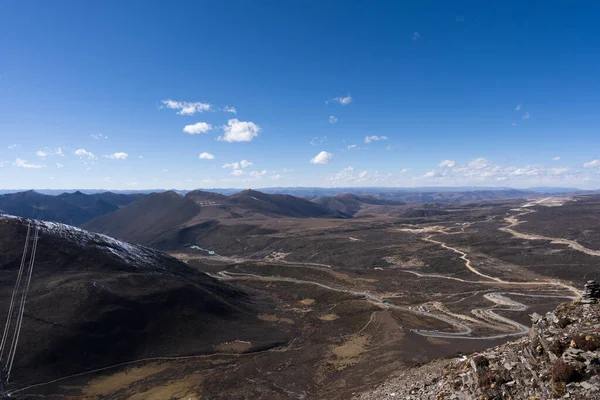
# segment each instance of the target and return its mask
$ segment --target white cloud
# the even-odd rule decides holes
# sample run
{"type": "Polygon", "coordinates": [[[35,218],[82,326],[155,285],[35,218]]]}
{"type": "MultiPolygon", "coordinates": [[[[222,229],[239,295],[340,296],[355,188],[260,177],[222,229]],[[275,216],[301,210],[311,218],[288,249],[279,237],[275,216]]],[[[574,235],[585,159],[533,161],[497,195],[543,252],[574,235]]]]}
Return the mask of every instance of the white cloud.
{"type": "Polygon", "coordinates": [[[214,155],[210,153],[206,152],[203,152],[199,154],[199,158],[202,159],[210,160],[215,159],[214,155]]]}
{"type": "Polygon", "coordinates": [[[183,102],[175,101],[168,99],[161,102],[168,108],[178,110],[177,114],[182,115],[193,115],[196,113],[200,113],[211,110],[212,106],[208,103],[194,102],[183,102]]]}
{"type": "Polygon", "coordinates": [[[59,168],[59,169],[64,167],[65,166],[61,163],[56,163],[56,167],[59,168]]]}
{"type": "MultiPolygon", "coordinates": [[[[546,167],[542,165],[528,165],[518,166],[496,165],[484,158],[476,158],[463,165],[455,164],[453,168],[443,168],[441,162],[438,167],[422,175],[421,179],[430,179],[437,184],[450,186],[459,185],[479,185],[483,184],[492,185],[498,182],[510,181],[515,187],[528,187],[536,185],[578,185],[586,175],[570,168],[565,166],[555,167],[546,167]]],[[[600,168],[600,159],[597,164],[600,168]]],[[[412,179],[420,179],[417,177],[412,179]]]]}
{"type": "Polygon", "coordinates": [[[520,104],[516,106],[515,111],[520,111],[521,109],[521,105],[520,104]]]}
{"type": "Polygon", "coordinates": [[[600,167],[600,159],[597,159],[583,164],[583,167],[586,168],[600,167]]]}
{"type": "Polygon", "coordinates": [[[258,134],[260,130],[260,127],[254,123],[250,121],[240,121],[237,119],[230,119],[227,125],[223,127],[224,132],[224,136],[219,136],[217,140],[223,140],[229,142],[247,142],[253,140],[258,134]]]}
{"type": "Polygon", "coordinates": [[[373,141],[385,140],[389,139],[385,136],[378,136],[372,135],[374,136],[369,136],[365,137],[364,142],[367,143],[367,144],[372,142],[373,141]]]}
{"type": "Polygon", "coordinates": [[[279,174],[275,174],[269,177],[274,180],[279,180],[282,176],[279,174]]]}
{"type": "Polygon", "coordinates": [[[98,140],[104,140],[108,139],[108,137],[100,133],[101,134],[91,134],[90,136],[95,139],[98,140]]]}
{"type": "Polygon", "coordinates": [[[347,145],[347,149],[353,149],[357,148],[357,145],[356,144],[352,144],[348,146],[347,145]]]}
{"type": "Polygon", "coordinates": [[[558,167],[556,168],[551,168],[547,171],[552,175],[562,175],[570,170],[569,169],[568,167],[558,167]]]}
{"type": "Polygon", "coordinates": [[[313,145],[319,145],[325,143],[327,139],[327,136],[323,136],[321,137],[316,137],[311,140],[310,144],[313,145]]]}
{"type": "Polygon", "coordinates": [[[366,170],[356,171],[351,165],[333,175],[326,177],[326,180],[330,181],[335,186],[345,186],[357,184],[364,185],[365,183],[373,185],[374,184],[380,184],[390,178],[392,174],[383,175],[379,173],[379,171],[370,172],[366,170]]]}
{"type": "Polygon", "coordinates": [[[9,150],[13,150],[17,148],[18,147],[20,146],[17,144],[12,144],[7,146],[9,150]]]}
{"type": "Polygon", "coordinates": [[[558,156],[554,157],[551,159],[554,161],[558,161],[562,158],[558,156]]]}
{"type": "Polygon", "coordinates": [[[321,151],[320,153],[310,160],[310,163],[315,164],[329,164],[332,160],[333,156],[332,154],[325,151],[321,151]]]}
{"type": "Polygon", "coordinates": [[[512,124],[513,127],[517,125],[514,121],[512,124]]]}
{"type": "Polygon", "coordinates": [[[472,160],[468,163],[468,167],[472,169],[476,169],[476,170],[485,168],[489,165],[489,161],[487,159],[483,158],[480,157],[472,160]]]}
{"type": "Polygon", "coordinates": [[[223,168],[231,168],[235,170],[240,169],[246,168],[252,165],[253,165],[253,163],[249,161],[245,160],[238,161],[240,162],[227,163],[223,165],[223,168]]]}
{"type": "Polygon", "coordinates": [[[334,124],[337,123],[338,120],[339,119],[334,116],[329,116],[329,119],[328,120],[330,124],[334,124]]]}
{"type": "Polygon", "coordinates": [[[400,173],[403,174],[407,173],[409,170],[408,168],[405,168],[401,170],[400,173]]]}
{"type": "Polygon", "coordinates": [[[64,156],[64,154],[62,149],[59,145],[59,147],[53,149],[49,148],[45,148],[44,150],[40,150],[36,152],[36,156],[41,157],[39,158],[44,158],[48,156],[53,155],[64,156]]]}
{"type": "Polygon", "coordinates": [[[438,165],[439,168],[452,168],[456,165],[455,161],[451,160],[442,160],[438,165]]]}
{"type": "Polygon", "coordinates": [[[15,162],[12,164],[18,167],[27,168],[31,168],[35,169],[42,168],[42,165],[32,164],[27,163],[27,161],[19,158],[17,158],[15,162]]]}
{"type": "MultiPolygon", "coordinates": [[[[331,101],[336,102],[342,105],[347,105],[351,103],[352,99],[351,95],[349,94],[346,96],[340,96],[336,97],[331,101]]],[[[327,104],[329,101],[324,102],[327,104]]]]}
{"type": "Polygon", "coordinates": [[[103,157],[108,159],[119,160],[124,160],[128,158],[128,154],[123,152],[116,152],[116,153],[105,155],[103,157]]]}
{"type": "Polygon", "coordinates": [[[527,111],[523,116],[522,118],[523,120],[527,120],[530,119],[530,115],[527,111]]]}
{"type": "Polygon", "coordinates": [[[232,163],[227,163],[223,165],[223,168],[228,168],[239,169],[239,162],[234,162],[232,163]]]}
{"type": "Polygon", "coordinates": [[[140,156],[139,154],[138,159],[143,159],[144,158],[141,154],[140,156]]]}
{"type": "Polygon", "coordinates": [[[240,169],[234,169],[231,173],[231,175],[238,176],[240,176],[244,174],[244,171],[240,169]]]}
{"type": "Polygon", "coordinates": [[[251,171],[250,174],[252,176],[258,177],[266,175],[268,172],[267,170],[264,170],[260,171],[251,171]]]}
{"type": "Polygon", "coordinates": [[[96,159],[96,156],[91,152],[89,152],[84,149],[78,149],[73,153],[78,156],[82,159],[86,158],[92,160],[96,159]]]}
{"type": "Polygon", "coordinates": [[[421,38],[421,34],[420,36],[419,32],[414,32],[412,35],[412,40],[415,41],[420,39],[421,38]]]}
{"type": "Polygon", "coordinates": [[[222,110],[222,111],[227,112],[234,113],[232,114],[237,114],[237,111],[235,107],[231,107],[225,106],[222,110]]]}
{"type": "Polygon", "coordinates": [[[206,133],[212,130],[213,129],[212,125],[209,124],[205,122],[199,122],[190,125],[186,125],[183,130],[185,133],[192,134],[199,134],[206,133]]]}

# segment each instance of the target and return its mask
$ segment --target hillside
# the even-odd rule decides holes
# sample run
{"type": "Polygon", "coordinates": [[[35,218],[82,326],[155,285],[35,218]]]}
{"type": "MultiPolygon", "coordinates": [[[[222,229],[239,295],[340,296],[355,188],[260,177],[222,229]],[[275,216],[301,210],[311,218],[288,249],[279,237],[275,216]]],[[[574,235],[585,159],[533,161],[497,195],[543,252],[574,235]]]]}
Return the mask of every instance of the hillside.
{"type": "Polygon", "coordinates": [[[281,216],[301,218],[346,217],[348,216],[336,210],[331,210],[319,204],[295,196],[279,194],[267,194],[253,190],[246,190],[230,196],[226,199],[228,203],[253,212],[260,213],[271,216],[281,216]]]}
{"type": "Polygon", "coordinates": [[[105,206],[107,211],[110,207],[110,212],[127,205],[144,196],[143,194],[119,194],[110,192],[106,192],[90,194],[85,194],[80,191],[75,191],[77,192],[69,193],[65,192],[56,196],[58,198],[75,205],[83,209],[93,210],[98,210],[98,216],[107,213],[103,208],[105,206]]]}
{"type": "Polygon", "coordinates": [[[197,215],[201,211],[201,206],[189,198],[180,195],[170,190],[170,192],[154,193],[147,195],[127,206],[108,214],[95,219],[82,225],[84,229],[109,235],[123,240],[147,245],[152,243],[165,232],[176,229],[197,215]]]}
{"type": "Polygon", "coordinates": [[[372,196],[360,196],[350,193],[333,196],[324,196],[313,199],[312,201],[323,206],[332,212],[340,212],[349,215],[354,215],[363,207],[367,205],[379,205],[398,206],[406,204],[401,201],[383,199],[372,196]]]}
{"type": "Polygon", "coordinates": [[[227,196],[217,193],[210,192],[199,190],[194,190],[186,193],[186,197],[201,203],[205,202],[209,203],[212,202],[216,203],[225,202],[227,198],[227,196]]]}
{"type": "Polygon", "coordinates": [[[243,249],[240,240],[246,240],[249,235],[258,235],[276,232],[272,229],[260,227],[261,223],[279,217],[298,218],[344,218],[348,216],[338,211],[331,211],[320,205],[304,199],[286,195],[273,195],[247,190],[231,196],[225,196],[209,192],[197,191],[189,192],[185,197],[173,192],[156,193],[148,195],[127,206],[82,225],[84,229],[102,233],[124,240],[158,248],[164,250],[173,250],[194,245],[216,247],[220,249],[234,247],[243,249]]]}
{"type": "MultiPolygon", "coordinates": [[[[214,346],[244,337],[259,347],[271,346],[282,339],[281,334],[266,327],[262,321],[256,319],[257,302],[248,294],[216,280],[159,251],[118,241],[107,236],[91,233],[65,225],[51,222],[38,222],[41,226],[31,289],[29,293],[16,361],[13,385],[37,382],[125,361],[147,357],[211,353],[214,346]]],[[[4,321],[19,266],[27,229],[27,219],[0,216],[0,315],[4,321]]]]}
{"type": "Polygon", "coordinates": [[[41,218],[45,220],[75,225],[79,225],[97,217],[117,210],[142,196],[137,194],[126,195],[107,192],[88,195],[78,191],[73,193],[64,193],[57,196],[42,194],[32,190],[29,191],[0,195],[0,212],[27,218],[41,218]]]}

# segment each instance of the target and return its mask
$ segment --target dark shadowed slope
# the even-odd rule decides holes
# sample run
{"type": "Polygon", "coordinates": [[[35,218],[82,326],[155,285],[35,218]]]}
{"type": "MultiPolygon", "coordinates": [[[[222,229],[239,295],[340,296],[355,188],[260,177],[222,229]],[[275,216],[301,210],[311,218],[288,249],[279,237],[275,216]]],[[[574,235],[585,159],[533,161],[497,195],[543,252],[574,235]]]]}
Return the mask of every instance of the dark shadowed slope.
{"type": "Polygon", "coordinates": [[[228,197],[228,203],[249,210],[266,215],[272,215],[303,218],[342,217],[348,217],[338,211],[332,211],[321,205],[304,199],[288,195],[274,194],[267,194],[253,190],[246,190],[228,197]]]}
{"type": "Polygon", "coordinates": [[[34,191],[26,191],[17,193],[7,194],[0,196],[0,212],[16,215],[29,218],[37,218],[42,217],[46,220],[55,221],[76,225],[80,224],[95,217],[94,213],[89,210],[85,210],[58,197],[41,194],[34,191]]]}
{"type": "Polygon", "coordinates": [[[315,203],[324,206],[332,212],[341,212],[349,215],[353,215],[366,205],[388,205],[392,206],[403,205],[406,203],[399,201],[386,199],[382,199],[372,196],[360,196],[350,193],[333,196],[329,196],[319,197],[312,200],[315,203]]]}
{"type": "Polygon", "coordinates": [[[78,191],[73,193],[64,193],[57,196],[46,195],[33,191],[22,192],[0,195],[0,211],[10,214],[30,218],[41,218],[45,220],[65,223],[73,225],[78,225],[105,214],[115,211],[120,207],[126,205],[144,195],[137,194],[127,195],[108,192],[87,195],[78,191]]]}
{"type": "MultiPolygon", "coordinates": [[[[191,267],[156,250],[115,240],[104,235],[94,234],[59,223],[42,222],[34,272],[15,363],[14,384],[32,383],[117,363],[146,357],[186,355],[213,352],[213,346],[240,338],[240,334],[258,348],[268,347],[282,340],[282,334],[268,329],[256,317],[258,300],[191,267]]],[[[27,229],[27,220],[0,215],[0,320],[5,321],[11,293],[19,267],[27,229]]]]}
{"type": "Polygon", "coordinates": [[[227,196],[217,193],[210,192],[199,190],[194,190],[186,194],[186,197],[201,203],[206,202],[216,202],[221,203],[226,201],[227,196]]]}
{"type": "Polygon", "coordinates": [[[201,243],[221,248],[224,242],[231,243],[239,242],[239,238],[251,235],[259,235],[274,231],[261,228],[257,222],[279,217],[312,218],[342,218],[348,215],[337,211],[331,211],[320,205],[304,199],[286,195],[267,195],[250,189],[231,196],[224,196],[217,194],[199,191],[193,191],[184,196],[171,192],[151,194],[127,206],[82,225],[84,229],[109,235],[116,238],[165,250],[173,250],[201,243]],[[235,225],[223,224],[228,220],[235,220],[235,225]]]}
{"type": "Polygon", "coordinates": [[[106,234],[121,239],[137,243],[150,244],[158,237],[171,230],[176,229],[194,217],[200,212],[201,206],[191,199],[180,195],[172,191],[167,192],[150,194],[112,213],[102,216],[81,226],[85,229],[106,234]]]}
{"type": "Polygon", "coordinates": [[[80,191],[78,191],[71,193],[63,193],[57,196],[59,198],[69,203],[76,205],[82,209],[97,210],[100,212],[97,216],[105,214],[103,211],[102,207],[106,205],[110,206],[111,210],[110,212],[127,205],[144,196],[144,194],[119,194],[110,192],[106,192],[91,194],[85,194],[80,191]]]}

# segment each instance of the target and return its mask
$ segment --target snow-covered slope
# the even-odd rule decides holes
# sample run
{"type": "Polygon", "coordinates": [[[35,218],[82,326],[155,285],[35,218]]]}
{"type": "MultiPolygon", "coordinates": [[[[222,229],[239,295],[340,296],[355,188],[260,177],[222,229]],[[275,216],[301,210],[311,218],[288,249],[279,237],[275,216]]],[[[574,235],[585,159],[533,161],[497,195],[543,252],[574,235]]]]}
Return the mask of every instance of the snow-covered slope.
{"type": "Polygon", "coordinates": [[[39,234],[41,239],[44,235],[53,237],[78,246],[87,250],[108,253],[118,258],[129,266],[140,269],[153,269],[165,272],[165,268],[162,264],[168,256],[157,250],[143,246],[120,241],[103,234],[92,233],[79,228],[61,223],[27,219],[6,214],[0,214],[0,220],[5,219],[9,219],[17,221],[25,225],[31,223],[32,227],[39,226],[40,230],[39,234]]]}

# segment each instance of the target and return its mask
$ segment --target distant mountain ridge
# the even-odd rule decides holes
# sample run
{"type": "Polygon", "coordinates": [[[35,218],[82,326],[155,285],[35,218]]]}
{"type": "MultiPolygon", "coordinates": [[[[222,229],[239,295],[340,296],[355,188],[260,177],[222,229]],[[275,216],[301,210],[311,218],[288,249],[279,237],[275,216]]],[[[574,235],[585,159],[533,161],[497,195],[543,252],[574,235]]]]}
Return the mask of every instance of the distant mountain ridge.
{"type": "Polygon", "coordinates": [[[160,193],[153,193],[145,196],[127,206],[87,222],[81,226],[85,229],[106,234],[122,240],[148,245],[155,245],[155,241],[164,234],[181,226],[196,216],[201,211],[201,206],[191,199],[171,191],[160,193]]]}
{"type": "Polygon", "coordinates": [[[316,198],[311,201],[322,205],[332,211],[338,211],[349,215],[353,215],[361,209],[365,205],[389,205],[394,206],[407,204],[401,201],[383,199],[368,195],[364,196],[360,196],[350,193],[347,193],[334,196],[325,196],[316,198]]]}
{"type": "MultiPolygon", "coordinates": [[[[31,218],[37,218],[79,226],[103,216],[108,215],[145,198],[167,200],[162,206],[157,202],[140,203],[136,216],[131,215],[132,209],[116,215],[126,221],[140,221],[130,225],[130,233],[144,225],[151,232],[182,224],[201,213],[203,219],[243,218],[261,214],[268,217],[321,218],[350,218],[365,206],[395,206],[414,203],[454,202],[496,200],[566,194],[572,195],[582,193],[564,188],[541,188],[540,191],[509,189],[485,190],[449,190],[454,188],[439,187],[437,191],[424,188],[420,191],[394,188],[270,188],[264,192],[250,189],[227,194],[204,190],[182,191],[163,191],[146,194],[139,193],[129,194],[106,192],[86,194],[82,191],[66,192],[56,195],[48,195],[31,190],[0,195],[0,212],[31,218]],[[154,223],[143,225],[144,213],[154,214],[154,223]],[[181,218],[174,217],[183,212],[181,218]],[[156,220],[156,215],[162,216],[156,220]]],[[[122,228],[114,232],[116,222],[105,225],[101,222],[95,222],[94,229],[103,231],[110,225],[114,234],[122,233],[126,226],[121,222],[122,228]]],[[[140,238],[127,236],[129,240],[136,241],[140,238]]],[[[227,193],[230,189],[214,190],[227,193]]]]}
{"type": "Polygon", "coordinates": [[[81,192],[65,193],[55,196],[47,195],[31,190],[30,191],[0,195],[0,212],[28,218],[39,218],[49,221],[60,222],[74,225],[78,225],[100,216],[114,211],[129,204],[142,196],[138,194],[125,195],[108,192],[87,195],[81,192]]]}
{"type": "Polygon", "coordinates": [[[168,250],[175,249],[195,244],[198,238],[210,235],[234,239],[237,235],[259,234],[265,230],[243,221],[237,221],[232,225],[222,225],[222,221],[234,219],[251,218],[265,219],[286,217],[291,218],[347,218],[351,216],[342,212],[329,209],[321,205],[302,198],[286,195],[266,194],[251,190],[246,190],[230,196],[201,191],[193,191],[184,196],[172,191],[147,195],[125,207],[82,224],[84,229],[109,235],[124,240],[168,250]]]}
{"type": "MultiPolygon", "coordinates": [[[[506,190],[519,190],[524,192],[553,194],[566,193],[594,193],[600,191],[600,189],[583,190],[578,188],[560,187],[535,187],[520,189],[508,187],[462,186],[423,186],[421,187],[327,187],[277,187],[255,188],[254,190],[269,194],[287,194],[305,197],[330,196],[347,193],[362,194],[392,193],[443,192],[491,191],[506,190]]],[[[39,193],[49,195],[58,195],[64,193],[72,193],[77,191],[87,194],[94,194],[108,192],[119,194],[146,194],[173,191],[184,194],[197,190],[225,195],[230,195],[246,190],[238,188],[228,188],[184,189],[166,189],[156,188],[154,189],[131,190],[85,189],[34,189],[39,193]]],[[[0,195],[27,191],[29,189],[0,189],[0,195]]]]}
{"type": "Polygon", "coordinates": [[[264,213],[268,215],[274,215],[303,218],[310,217],[347,217],[348,215],[343,213],[338,210],[332,210],[319,204],[302,198],[284,194],[269,194],[250,189],[232,195],[227,198],[228,203],[247,209],[264,213]]]}

